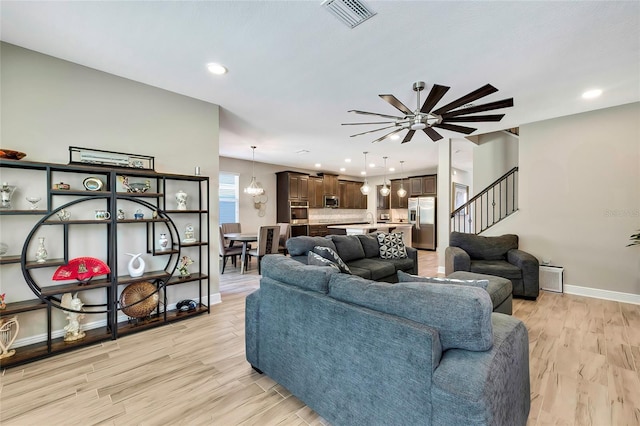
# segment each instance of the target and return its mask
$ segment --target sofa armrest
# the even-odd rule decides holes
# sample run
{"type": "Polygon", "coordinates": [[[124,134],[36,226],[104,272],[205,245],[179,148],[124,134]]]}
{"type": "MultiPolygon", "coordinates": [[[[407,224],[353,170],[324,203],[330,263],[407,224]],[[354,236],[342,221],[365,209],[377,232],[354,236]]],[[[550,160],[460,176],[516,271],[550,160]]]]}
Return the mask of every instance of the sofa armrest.
{"type": "Polygon", "coordinates": [[[537,297],[539,290],[539,263],[536,257],[528,253],[518,249],[512,249],[507,252],[507,261],[512,264],[518,267],[522,270],[524,290],[524,297],[537,297]]]}
{"type": "Polygon", "coordinates": [[[511,316],[494,313],[492,317],[494,344],[490,350],[482,352],[475,352],[458,349],[452,349],[443,353],[440,364],[434,372],[432,390],[433,424],[470,424],[524,426],[527,422],[530,406],[530,385],[528,332],[523,322],[511,316]]]}
{"type": "Polygon", "coordinates": [[[260,368],[259,363],[259,347],[258,343],[259,333],[259,323],[260,290],[257,290],[247,296],[245,300],[245,351],[247,361],[255,368],[260,368]]]}
{"type": "Polygon", "coordinates": [[[470,271],[470,257],[468,253],[464,250],[458,247],[449,246],[445,250],[445,275],[448,275],[454,272],[459,271],[470,271]]]}
{"type": "Polygon", "coordinates": [[[414,248],[410,247],[406,247],[407,257],[413,260],[413,262],[414,266],[412,272],[409,272],[409,273],[418,275],[418,250],[414,248]]]}

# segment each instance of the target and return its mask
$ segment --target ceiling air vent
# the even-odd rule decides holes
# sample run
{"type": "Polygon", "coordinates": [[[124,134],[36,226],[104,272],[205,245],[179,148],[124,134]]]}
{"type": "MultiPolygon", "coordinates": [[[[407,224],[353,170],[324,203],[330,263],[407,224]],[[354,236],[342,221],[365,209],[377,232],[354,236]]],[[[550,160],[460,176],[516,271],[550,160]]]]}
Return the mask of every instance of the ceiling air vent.
{"type": "Polygon", "coordinates": [[[353,28],[377,14],[360,0],[325,0],[320,4],[323,6],[349,27],[353,28]]]}

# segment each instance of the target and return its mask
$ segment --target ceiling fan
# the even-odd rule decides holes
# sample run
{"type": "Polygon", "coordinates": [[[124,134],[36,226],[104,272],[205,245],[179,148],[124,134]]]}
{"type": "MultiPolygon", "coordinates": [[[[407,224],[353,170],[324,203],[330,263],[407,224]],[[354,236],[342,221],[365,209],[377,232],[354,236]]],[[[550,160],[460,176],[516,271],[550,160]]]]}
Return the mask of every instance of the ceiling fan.
{"type": "Polygon", "coordinates": [[[384,100],[404,114],[401,116],[397,116],[357,110],[347,111],[352,113],[377,116],[394,120],[360,123],[343,123],[342,125],[392,124],[388,126],[352,135],[353,137],[391,128],[395,129],[373,141],[375,143],[404,130],[409,130],[401,143],[409,142],[418,130],[424,131],[434,142],[444,137],[433,128],[439,128],[465,134],[470,134],[478,129],[451,123],[470,122],[497,122],[503,118],[505,114],[477,115],[467,115],[470,114],[513,106],[513,98],[505,99],[480,105],[468,106],[469,103],[499,91],[494,86],[488,84],[437,109],[433,109],[451,87],[434,84],[421,107],[420,102],[420,93],[425,87],[425,82],[420,81],[413,83],[413,89],[417,94],[417,106],[415,112],[411,110],[393,95],[389,94],[378,95],[384,100]]]}

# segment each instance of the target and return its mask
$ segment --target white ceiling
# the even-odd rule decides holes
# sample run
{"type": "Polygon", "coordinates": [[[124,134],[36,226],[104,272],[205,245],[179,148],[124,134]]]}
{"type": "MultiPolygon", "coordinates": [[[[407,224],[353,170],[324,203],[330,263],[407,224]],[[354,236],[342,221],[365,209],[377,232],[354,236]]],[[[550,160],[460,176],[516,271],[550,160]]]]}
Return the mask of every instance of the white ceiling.
{"type": "MultiPolygon", "coordinates": [[[[340,167],[348,167],[342,174],[358,176],[364,165],[362,151],[370,151],[369,159],[379,164],[386,154],[389,166],[399,167],[399,160],[405,160],[405,173],[437,166],[437,145],[419,131],[409,144],[392,141],[371,144],[382,132],[351,138],[350,134],[375,128],[371,126],[339,126],[346,122],[367,121],[366,117],[347,113],[351,108],[394,115],[399,113],[376,95],[389,92],[413,109],[415,101],[412,83],[421,79],[427,83],[425,95],[434,83],[452,87],[438,105],[441,106],[490,82],[500,90],[475,104],[513,97],[516,106],[495,112],[507,113],[501,123],[478,123],[478,134],[560,116],[640,101],[640,2],[593,1],[539,2],[367,1],[377,15],[351,30],[321,6],[321,1],[246,1],[32,2],[3,0],[0,4],[1,37],[3,41],[221,106],[220,156],[251,159],[250,145],[257,145],[256,161],[312,169],[318,161],[324,171],[338,172],[340,167]],[[209,74],[204,65],[214,61],[225,64],[230,72],[222,77],[209,74]],[[589,101],[581,99],[582,92],[595,86],[604,90],[602,97],[589,101]],[[349,166],[344,159],[354,159],[349,166]]],[[[441,131],[446,137],[459,138],[459,134],[441,131]]]]}

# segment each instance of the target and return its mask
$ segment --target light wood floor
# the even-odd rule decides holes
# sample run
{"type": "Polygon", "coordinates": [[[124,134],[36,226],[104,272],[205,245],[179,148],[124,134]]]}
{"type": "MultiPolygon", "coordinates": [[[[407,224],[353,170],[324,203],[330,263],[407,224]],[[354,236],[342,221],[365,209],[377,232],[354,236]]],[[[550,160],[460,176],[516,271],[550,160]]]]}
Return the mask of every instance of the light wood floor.
{"type": "MultiPolygon", "coordinates": [[[[253,372],[244,359],[244,297],[259,286],[255,262],[253,268],[245,276],[229,265],[221,279],[222,303],[213,307],[210,314],[4,371],[0,386],[0,424],[5,425],[86,425],[97,424],[120,425],[166,425],[170,424],[207,425],[232,425],[243,424],[266,425],[319,425],[327,423],[285,389],[267,377],[253,372]]],[[[581,297],[543,292],[536,302],[514,300],[514,315],[525,322],[529,330],[532,403],[529,425],[640,425],[640,306],[581,297]]],[[[424,275],[436,275],[437,261],[435,253],[420,251],[420,272],[424,275]]]]}

